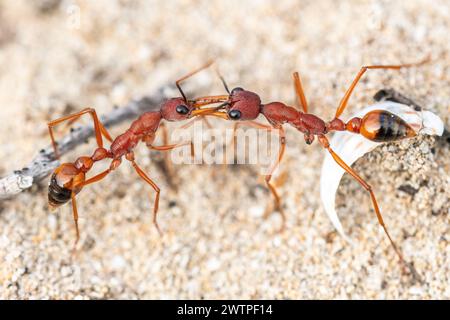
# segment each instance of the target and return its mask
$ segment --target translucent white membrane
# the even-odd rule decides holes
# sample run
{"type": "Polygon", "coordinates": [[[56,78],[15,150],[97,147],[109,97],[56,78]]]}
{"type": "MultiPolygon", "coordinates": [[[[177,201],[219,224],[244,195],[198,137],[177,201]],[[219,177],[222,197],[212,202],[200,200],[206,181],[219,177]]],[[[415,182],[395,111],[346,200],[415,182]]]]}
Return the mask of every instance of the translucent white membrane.
{"type": "MultiPolygon", "coordinates": [[[[373,110],[386,110],[398,116],[407,122],[418,134],[437,135],[442,135],[444,128],[442,120],[436,115],[429,111],[416,111],[409,106],[389,101],[375,104],[364,109],[349,118],[358,117],[362,117],[369,112],[373,110]]],[[[320,186],[321,198],[326,212],[332,223],[336,229],[347,241],[352,242],[345,233],[335,209],[335,201],[336,193],[342,178],[345,172],[334,160],[327,151],[326,153],[322,168],[320,186]]],[[[331,146],[336,153],[350,166],[361,157],[383,143],[369,141],[361,135],[343,131],[341,132],[336,132],[330,142],[331,146]]]]}

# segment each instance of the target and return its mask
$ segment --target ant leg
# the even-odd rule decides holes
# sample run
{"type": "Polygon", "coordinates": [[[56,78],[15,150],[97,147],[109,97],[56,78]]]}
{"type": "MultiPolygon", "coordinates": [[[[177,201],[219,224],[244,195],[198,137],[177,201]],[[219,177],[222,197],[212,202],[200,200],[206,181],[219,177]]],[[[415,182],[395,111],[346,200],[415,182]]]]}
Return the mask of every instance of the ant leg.
{"type": "MultiPolygon", "coordinates": [[[[76,239],[73,246],[73,253],[75,252],[77,244],[78,244],[80,237],[78,222],[78,212],[76,202],[76,196],[75,192],[72,192],[71,197],[73,212],[73,216],[75,225],[76,233],[76,239]]],[[[87,185],[98,181],[102,179],[111,172],[111,169],[108,169],[103,172],[89,179],[77,184],[72,186],[72,189],[77,188],[81,188],[87,185]]]]}
{"type": "MultiPolygon", "coordinates": [[[[205,118],[207,117],[203,115],[199,115],[184,125],[179,128],[186,129],[193,125],[196,121],[201,120],[205,123],[209,130],[213,128],[209,121],[205,118]]],[[[210,103],[205,103],[205,105],[208,104],[210,103]]]]}
{"type": "MultiPolygon", "coordinates": [[[[146,145],[149,149],[159,151],[167,151],[190,144],[191,148],[191,152],[193,155],[194,151],[194,146],[192,141],[183,142],[179,143],[172,144],[168,144],[168,137],[167,130],[165,126],[162,125],[159,127],[163,129],[163,145],[158,146],[154,146],[153,143],[154,140],[154,136],[147,136],[143,138],[143,141],[146,142],[146,145]]],[[[164,153],[164,160],[166,163],[166,167],[169,167],[168,155],[164,153]]],[[[189,126],[192,125],[189,122],[189,126]]]]}
{"type": "Polygon", "coordinates": [[[271,125],[267,125],[253,120],[246,120],[248,121],[243,121],[235,122],[233,128],[233,132],[232,137],[230,142],[231,146],[234,150],[236,136],[236,132],[239,126],[247,126],[252,127],[258,129],[262,129],[270,131],[274,130],[274,129],[271,125]]]}
{"type": "Polygon", "coordinates": [[[78,222],[78,212],[76,202],[76,194],[73,192],[72,191],[71,198],[73,213],[73,217],[75,226],[76,234],[76,239],[73,246],[72,253],[72,254],[75,253],[77,244],[78,244],[80,237],[78,222]]]}
{"type": "Polygon", "coordinates": [[[55,158],[59,158],[56,140],[55,140],[53,132],[53,127],[63,122],[68,121],[72,123],[80,118],[84,114],[88,113],[92,116],[94,123],[94,128],[98,147],[103,147],[102,134],[108,141],[112,142],[112,138],[106,129],[103,125],[99,120],[97,115],[95,109],[91,108],[86,108],[81,111],[67,116],[65,116],[48,122],[48,128],[55,154],[55,158]]]}
{"type": "MultiPolygon", "coordinates": [[[[191,157],[195,157],[195,150],[194,145],[192,141],[189,141],[181,143],[164,145],[158,146],[148,145],[147,147],[150,149],[158,151],[169,151],[174,149],[178,147],[181,147],[186,145],[190,145],[191,157]]],[[[164,158],[166,163],[167,172],[168,170],[169,180],[173,175],[173,168],[170,161],[168,159],[168,153],[164,154],[164,158]]]]}
{"type": "MultiPolygon", "coordinates": [[[[164,161],[163,165],[165,168],[168,176],[167,178],[172,181],[174,176],[174,170],[172,164],[169,160],[169,154],[165,153],[163,155],[163,161],[164,161]]],[[[168,131],[166,126],[164,122],[159,126],[162,130],[162,138],[163,144],[164,146],[168,145],[168,131]]],[[[146,144],[150,149],[157,150],[165,150],[163,149],[158,149],[158,147],[152,146],[151,142],[150,144],[146,144]]],[[[171,149],[166,149],[169,150],[171,149]]]]}
{"type": "Polygon", "coordinates": [[[191,120],[185,124],[180,127],[182,129],[187,129],[193,125],[194,123],[200,119],[199,117],[195,117],[195,118],[191,120]]]}
{"type": "MultiPolygon", "coordinates": [[[[281,126],[277,129],[279,130],[279,134],[280,146],[278,155],[277,159],[272,166],[270,170],[268,175],[265,176],[265,180],[267,185],[271,192],[274,198],[275,209],[279,212],[282,218],[282,227],[279,229],[281,233],[285,228],[286,221],[286,217],[281,205],[281,199],[277,191],[275,185],[271,181],[272,176],[275,171],[278,167],[281,161],[284,154],[286,142],[284,129],[281,126]]],[[[271,212],[267,211],[265,215],[266,217],[271,212]]]]}
{"type": "MultiPolygon", "coordinates": [[[[71,198],[72,198],[73,219],[75,223],[76,237],[75,242],[73,246],[74,251],[80,239],[80,231],[78,227],[78,212],[76,200],[75,201],[76,196],[75,192],[72,192],[71,198]]],[[[72,186],[72,189],[77,188],[81,188],[87,185],[98,181],[102,179],[108,175],[111,171],[111,169],[108,169],[98,174],[97,175],[82,182],[72,186]]]]}
{"type": "Polygon", "coordinates": [[[429,61],[430,57],[428,56],[423,60],[419,62],[415,63],[396,65],[377,65],[363,66],[358,73],[350,86],[346,92],[340,103],[335,115],[335,118],[338,118],[342,114],[346,107],[349,99],[355,87],[367,70],[372,69],[393,69],[398,70],[402,68],[407,68],[415,66],[419,66],[429,61]]]}
{"type": "Polygon", "coordinates": [[[212,59],[210,62],[209,60],[206,64],[195,70],[190,72],[184,76],[178,79],[175,83],[179,91],[183,98],[186,102],[188,101],[186,97],[186,96],[181,88],[180,83],[185,80],[199,72],[207,68],[213,64],[214,62],[212,59]]]}
{"type": "Polygon", "coordinates": [[[108,175],[113,170],[109,169],[106,169],[106,170],[84,181],[77,185],[75,186],[80,187],[84,187],[88,185],[99,181],[108,175]]]}
{"type": "Polygon", "coordinates": [[[304,113],[308,113],[308,106],[301,80],[300,76],[298,72],[294,72],[293,75],[294,85],[297,97],[298,97],[299,101],[304,112],[304,113]]]}
{"type": "Polygon", "coordinates": [[[374,193],[371,186],[362,178],[349,166],[334,152],[330,146],[328,139],[323,135],[318,137],[319,141],[325,149],[329,150],[328,151],[339,166],[341,167],[348,173],[365,189],[369,192],[374,209],[379,223],[382,227],[390,242],[390,243],[401,262],[403,266],[408,268],[411,273],[415,278],[420,279],[420,277],[412,264],[408,264],[405,260],[402,253],[393,240],[385,224],[374,193]]]}
{"type": "Polygon", "coordinates": [[[168,133],[167,128],[165,124],[166,123],[162,123],[160,126],[160,127],[162,130],[162,136],[163,142],[165,145],[168,144],[168,133]]]}
{"type": "Polygon", "coordinates": [[[191,145],[192,148],[193,146],[192,142],[188,141],[186,142],[174,144],[170,144],[158,146],[149,145],[148,148],[153,150],[160,151],[168,151],[176,148],[179,147],[187,145],[191,145]]]}
{"type": "MultiPolygon", "coordinates": [[[[253,127],[258,129],[262,129],[270,131],[274,130],[278,130],[279,134],[280,144],[277,160],[270,166],[269,174],[265,176],[265,181],[267,186],[272,194],[274,198],[274,209],[278,211],[282,217],[282,226],[279,231],[284,231],[286,221],[286,217],[281,205],[281,199],[277,191],[275,185],[271,181],[272,176],[274,172],[277,168],[283,157],[285,149],[285,132],[283,127],[275,128],[269,125],[263,124],[256,121],[250,121],[236,122],[234,125],[232,139],[232,146],[234,149],[235,137],[237,128],[241,125],[245,125],[253,127]]],[[[267,208],[264,216],[267,217],[271,210],[267,208]]]]}
{"type": "Polygon", "coordinates": [[[272,130],[276,129],[275,128],[269,125],[264,124],[253,120],[249,120],[245,121],[237,122],[236,123],[235,125],[239,125],[241,124],[253,127],[259,129],[272,130]]]}
{"type": "MultiPolygon", "coordinates": [[[[250,120],[246,121],[239,121],[234,123],[232,136],[230,141],[229,144],[231,144],[231,147],[234,151],[235,146],[236,134],[238,127],[243,126],[249,126],[257,129],[261,129],[268,130],[270,131],[274,129],[272,126],[263,124],[253,120],[250,120]]],[[[226,163],[223,164],[226,165],[226,163]]]]}
{"type": "Polygon", "coordinates": [[[162,236],[162,232],[158,224],[157,219],[157,214],[159,206],[160,189],[147,175],[136,163],[134,159],[134,155],[133,154],[129,154],[128,153],[127,158],[132,164],[135,170],[141,178],[145,181],[155,190],[156,194],[154,207],[153,214],[153,223],[155,226],[160,236],[162,236]]]}

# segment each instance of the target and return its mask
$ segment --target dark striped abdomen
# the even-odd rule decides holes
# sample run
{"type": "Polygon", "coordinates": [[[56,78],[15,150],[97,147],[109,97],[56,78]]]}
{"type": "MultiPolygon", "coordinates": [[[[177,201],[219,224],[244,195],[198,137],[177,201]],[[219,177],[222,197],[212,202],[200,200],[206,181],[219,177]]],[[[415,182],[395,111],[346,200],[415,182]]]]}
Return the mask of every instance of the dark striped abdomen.
{"type": "Polygon", "coordinates": [[[71,190],[59,185],[56,177],[56,173],[53,173],[53,174],[50,181],[48,192],[48,201],[50,206],[55,208],[64,204],[70,200],[71,198],[72,191],[71,190]]]}
{"type": "Polygon", "coordinates": [[[415,136],[416,132],[412,129],[410,125],[401,118],[390,112],[383,110],[375,110],[370,112],[363,117],[361,122],[360,133],[365,137],[370,140],[378,142],[386,142],[395,141],[415,136]]]}

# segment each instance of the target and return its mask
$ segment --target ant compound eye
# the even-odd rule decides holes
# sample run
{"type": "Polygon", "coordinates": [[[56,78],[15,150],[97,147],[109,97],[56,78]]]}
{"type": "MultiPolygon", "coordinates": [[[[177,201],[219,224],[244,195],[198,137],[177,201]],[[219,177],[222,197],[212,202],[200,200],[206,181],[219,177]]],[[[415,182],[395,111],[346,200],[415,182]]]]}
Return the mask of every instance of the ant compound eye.
{"type": "Polygon", "coordinates": [[[238,92],[243,91],[244,91],[244,89],[240,87],[235,87],[237,88],[232,89],[231,94],[232,95],[238,92]]]}
{"type": "Polygon", "coordinates": [[[180,114],[185,115],[189,113],[189,110],[187,106],[183,105],[178,105],[176,108],[176,112],[180,114]]]}
{"type": "Polygon", "coordinates": [[[241,112],[238,110],[231,110],[228,114],[231,119],[236,120],[240,119],[241,117],[241,112]]]}

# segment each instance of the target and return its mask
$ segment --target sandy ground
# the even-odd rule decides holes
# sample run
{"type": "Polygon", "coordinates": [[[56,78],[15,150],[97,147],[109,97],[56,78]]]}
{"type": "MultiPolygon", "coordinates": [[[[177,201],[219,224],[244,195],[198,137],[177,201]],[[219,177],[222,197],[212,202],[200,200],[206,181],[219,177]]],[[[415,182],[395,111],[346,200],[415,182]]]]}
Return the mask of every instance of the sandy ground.
{"type": "MultiPolygon", "coordinates": [[[[75,261],[70,256],[74,235],[70,207],[66,206],[53,214],[47,207],[47,181],[14,199],[0,202],[0,298],[293,298],[450,298],[449,144],[445,140],[421,137],[380,148],[354,165],[372,184],[379,197],[386,221],[408,260],[413,262],[424,281],[419,283],[404,275],[388,242],[379,228],[367,194],[347,176],[338,193],[339,213],[346,229],[357,244],[352,247],[336,234],[320,203],[318,182],[323,151],[317,144],[307,147],[298,132],[288,128],[286,157],[278,180],[288,220],[285,232],[277,233],[281,218],[275,214],[264,220],[262,213],[270,198],[255,167],[230,165],[225,172],[220,166],[175,166],[177,191],[167,185],[165,176],[144,146],[137,148],[138,161],[163,189],[159,222],[166,233],[160,238],[150,222],[153,194],[126,164],[104,181],[84,190],[79,197],[81,248],[75,261]]],[[[290,73],[301,70],[311,110],[327,119],[331,118],[339,100],[362,64],[415,62],[430,52],[436,61],[423,67],[400,71],[370,72],[359,87],[346,114],[372,101],[372,95],[379,89],[392,86],[441,116],[448,128],[450,99],[450,4],[448,0],[425,1],[268,1],[264,3],[257,1],[36,1],[4,1],[0,5],[0,176],[21,167],[48,141],[46,121],[90,105],[103,114],[135,97],[142,96],[214,57],[232,87],[239,85],[260,93],[264,101],[277,100],[294,103],[290,73]]],[[[63,158],[72,162],[78,155],[90,153],[95,144],[91,142],[63,158]]],[[[205,93],[223,93],[216,79],[205,93]]],[[[111,130],[115,136],[127,128],[125,124],[111,130]]],[[[213,124],[224,128],[231,125],[216,119],[213,124]]]]}

